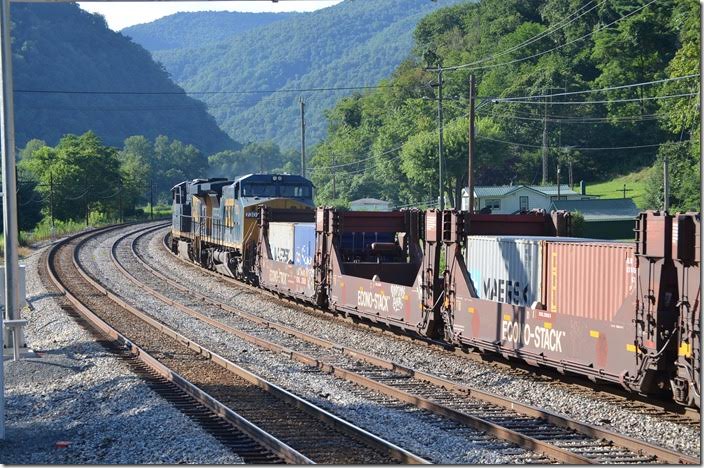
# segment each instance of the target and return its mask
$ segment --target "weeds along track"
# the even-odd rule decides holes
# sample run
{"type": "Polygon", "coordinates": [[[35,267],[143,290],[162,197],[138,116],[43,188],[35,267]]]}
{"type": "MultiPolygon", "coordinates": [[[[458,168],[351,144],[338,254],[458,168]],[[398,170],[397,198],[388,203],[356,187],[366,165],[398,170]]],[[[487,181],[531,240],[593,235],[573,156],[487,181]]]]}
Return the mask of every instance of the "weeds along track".
{"type": "Polygon", "coordinates": [[[54,246],[46,257],[49,275],[66,298],[65,308],[75,310],[120,348],[141,360],[154,373],[168,381],[172,391],[178,390],[173,399],[177,407],[190,405],[189,398],[201,405],[194,413],[217,426],[216,432],[235,432],[231,446],[236,452],[241,449],[244,460],[255,463],[278,462],[303,463],[362,464],[424,461],[331,415],[228,361],[124,302],[86,273],[79,260],[78,251],[88,239],[114,229],[109,228],[72,237],[54,246]]]}
{"type": "Polygon", "coordinates": [[[269,322],[255,315],[204,295],[181,284],[174,278],[151,267],[139,253],[137,247],[138,241],[156,229],[146,229],[121,236],[112,246],[112,259],[118,269],[131,281],[164,302],[205,323],[265,349],[285,354],[295,360],[382,394],[387,398],[409,403],[442,417],[486,432],[493,437],[539,452],[553,460],[569,463],[676,463],[680,462],[697,463],[696,459],[625,436],[592,426],[508,399],[467,387],[369,355],[357,350],[349,349],[280,324],[269,322]]]}

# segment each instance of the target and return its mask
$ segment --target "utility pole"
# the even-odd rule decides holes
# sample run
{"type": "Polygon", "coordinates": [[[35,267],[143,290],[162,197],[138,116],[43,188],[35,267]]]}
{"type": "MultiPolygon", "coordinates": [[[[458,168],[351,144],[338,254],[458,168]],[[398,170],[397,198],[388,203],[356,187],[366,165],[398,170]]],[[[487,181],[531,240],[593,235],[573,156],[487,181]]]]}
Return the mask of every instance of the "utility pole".
{"type": "Polygon", "coordinates": [[[437,71],[438,73],[438,129],[439,132],[438,151],[439,180],[438,182],[439,192],[439,209],[444,211],[444,193],[443,186],[444,188],[443,171],[443,120],[442,93],[443,79],[442,74],[443,70],[441,65],[438,65],[437,71]]]}
{"type": "Polygon", "coordinates": [[[573,160],[572,155],[569,155],[568,164],[568,171],[569,185],[572,190],[574,186],[573,181],[573,170],[572,172],[573,166],[573,160]]]}
{"type": "Polygon", "coordinates": [[[663,166],[664,189],[663,198],[664,198],[663,203],[663,211],[667,212],[669,209],[670,194],[669,179],[669,159],[667,155],[665,155],[663,166]]]}
{"type": "Polygon", "coordinates": [[[123,211],[123,186],[121,181],[120,180],[119,189],[119,219],[120,223],[124,222],[123,211]]]}
{"type": "Polygon", "coordinates": [[[50,182],[49,180],[50,194],[49,198],[50,204],[50,219],[51,225],[50,225],[52,240],[53,236],[55,227],[54,220],[54,215],[53,192],[53,171],[50,170],[50,182]]]}
{"type": "MultiPolygon", "coordinates": [[[[24,346],[23,331],[20,324],[20,308],[18,249],[17,191],[16,183],[15,140],[12,59],[10,28],[10,0],[0,0],[0,29],[2,42],[0,64],[0,71],[2,94],[0,101],[0,125],[2,129],[0,137],[2,165],[3,204],[5,251],[4,265],[5,269],[5,281],[4,285],[5,305],[4,319],[8,319],[18,325],[12,328],[13,332],[10,340],[5,344],[4,330],[11,324],[3,322],[3,329],[0,335],[0,348],[4,350],[4,345],[11,343],[17,357],[19,346],[24,346]]],[[[5,409],[4,364],[0,364],[0,439],[5,439],[5,409]]]]}
{"type": "MultiPolygon", "coordinates": [[[[547,184],[548,175],[547,136],[547,101],[546,99],[544,106],[543,134],[542,137],[542,186],[547,184]]],[[[542,93],[545,94],[545,92],[542,93]]]]}
{"type": "Polygon", "coordinates": [[[334,152],[331,156],[332,160],[332,190],[333,200],[336,199],[336,177],[334,168],[335,164],[335,157],[334,152]]]}
{"type": "Polygon", "coordinates": [[[150,177],[150,219],[153,220],[153,207],[154,203],[153,192],[154,186],[153,177],[154,176],[150,177]]]}
{"type": "Polygon", "coordinates": [[[474,187],[473,174],[473,162],[475,158],[475,98],[476,94],[475,83],[475,77],[472,73],[469,78],[469,123],[468,146],[468,213],[474,213],[474,195],[473,191],[474,187]]]}
{"type": "MultiPolygon", "coordinates": [[[[704,78],[704,6],[700,1],[699,6],[699,194],[704,193],[704,134],[701,130],[704,126],[704,83],[701,82],[704,78]]],[[[700,235],[699,240],[699,247],[701,252],[704,239],[700,235]]],[[[699,211],[701,212],[702,199],[700,194],[699,201],[699,211]]],[[[704,275],[704,270],[700,270],[699,276],[700,280],[704,275]]]]}
{"type": "Polygon", "coordinates": [[[560,166],[559,159],[558,159],[556,175],[557,175],[557,199],[559,202],[561,194],[560,181],[560,166]]]}
{"type": "Polygon", "coordinates": [[[301,138],[301,176],[306,178],[306,154],[305,131],[305,102],[302,96],[300,99],[300,116],[301,138]]]}

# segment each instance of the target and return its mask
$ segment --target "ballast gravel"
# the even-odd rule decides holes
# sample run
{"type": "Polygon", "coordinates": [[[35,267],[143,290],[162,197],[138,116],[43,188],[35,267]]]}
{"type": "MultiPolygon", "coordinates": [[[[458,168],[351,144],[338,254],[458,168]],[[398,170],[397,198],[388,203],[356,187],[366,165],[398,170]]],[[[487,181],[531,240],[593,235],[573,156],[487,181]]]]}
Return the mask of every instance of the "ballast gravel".
{"type": "MultiPolygon", "coordinates": [[[[261,349],[189,316],[138,289],[117,270],[110,259],[110,250],[114,241],[129,230],[124,230],[89,240],[79,254],[80,261],[88,271],[116,293],[131,303],[192,339],[243,367],[355,424],[412,452],[436,463],[448,464],[453,463],[524,463],[533,461],[546,461],[544,457],[486,436],[479,432],[357,386],[293,361],[286,356],[261,349]]],[[[198,308],[198,300],[189,305],[198,308]]]]}
{"type": "Polygon", "coordinates": [[[199,270],[197,266],[190,266],[166,252],[162,243],[166,228],[149,235],[140,245],[140,252],[158,270],[177,279],[182,283],[214,298],[274,322],[281,323],[348,347],[356,349],[463,384],[509,397],[521,402],[574,418],[581,421],[687,454],[698,456],[700,449],[700,425],[684,424],[645,414],[619,403],[572,392],[565,386],[553,385],[550,379],[542,379],[489,364],[467,359],[424,344],[402,339],[331,317],[311,313],[225,282],[199,270]]]}
{"type": "Polygon", "coordinates": [[[4,370],[6,390],[6,438],[0,442],[0,460],[5,464],[145,464],[149,463],[172,464],[190,463],[199,464],[232,464],[243,463],[239,457],[162,398],[128,368],[127,364],[98,343],[90,333],[80,326],[59,307],[54,293],[47,290],[38,275],[39,263],[46,248],[42,248],[25,260],[28,301],[32,308],[23,310],[23,318],[27,318],[26,339],[30,347],[37,351],[37,357],[16,362],[6,360],[4,370]]]}

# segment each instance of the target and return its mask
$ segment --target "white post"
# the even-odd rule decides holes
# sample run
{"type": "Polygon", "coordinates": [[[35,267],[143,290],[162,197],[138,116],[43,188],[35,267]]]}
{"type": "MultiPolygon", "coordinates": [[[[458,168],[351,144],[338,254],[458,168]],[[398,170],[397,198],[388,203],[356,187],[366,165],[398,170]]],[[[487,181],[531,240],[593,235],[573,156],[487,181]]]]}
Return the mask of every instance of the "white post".
{"type": "MultiPolygon", "coordinates": [[[[17,247],[18,243],[16,191],[15,150],[14,129],[12,67],[11,62],[12,55],[10,29],[10,0],[0,0],[0,25],[2,45],[1,49],[0,72],[2,92],[0,102],[0,125],[2,129],[0,137],[2,160],[3,205],[5,248],[5,311],[6,319],[19,320],[19,275],[17,247]]],[[[4,361],[0,373],[0,438],[5,438],[4,361]]],[[[21,344],[21,329],[15,328],[13,340],[21,344]]],[[[4,337],[0,337],[0,344],[4,344],[4,337]]]]}

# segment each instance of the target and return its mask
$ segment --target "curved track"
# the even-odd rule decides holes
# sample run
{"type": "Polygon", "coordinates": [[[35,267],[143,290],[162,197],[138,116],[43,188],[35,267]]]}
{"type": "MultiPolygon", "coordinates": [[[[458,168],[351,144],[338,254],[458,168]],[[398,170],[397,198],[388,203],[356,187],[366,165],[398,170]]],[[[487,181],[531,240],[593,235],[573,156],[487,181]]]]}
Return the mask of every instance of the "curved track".
{"type": "MultiPolygon", "coordinates": [[[[196,412],[209,421],[221,421],[216,424],[218,432],[235,432],[238,439],[230,445],[248,461],[256,463],[273,462],[351,464],[409,462],[422,463],[426,461],[340,419],[239,367],[126,303],[89,275],[81,265],[77,252],[88,239],[116,228],[108,228],[71,237],[53,246],[47,256],[48,275],[70,303],[90,324],[149,367],[181,392],[201,406],[196,412]]],[[[188,406],[188,402],[177,396],[175,403],[188,406]]]]}
{"type": "Polygon", "coordinates": [[[189,289],[148,265],[136,249],[137,240],[157,229],[146,229],[128,243],[127,239],[135,233],[124,235],[114,243],[112,251],[113,262],[126,277],[163,301],[202,321],[261,347],[290,355],[292,359],[334,374],[338,377],[366,387],[394,399],[413,404],[438,415],[487,432],[493,436],[542,453],[555,460],[570,463],[608,463],[613,462],[636,463],[662,462],[673,463],[699,463],[696,459],[634,439],[522,404],[512,400],[470,388],[369,355],[360,351],[343,348],[335,344],[280,324],[269,322],[245,311],[217,301],[189,289]],[[227,325],[216,318],[223,311],[230,312],[239,319],[236,326],[227,325]],[[205,305],[196,310],[186,305],[196,298],[205,305]],[[138,264],[138,268],[131,264],[130,255],[138,264]]]}
{"type": "MultiPolygon", "coordinates": [[[[334,319],[356,324],[366,325],[378,332],[391,334],[397,339],[413,342],[424,342],[440,350],[499,368],[504,372],[514,373],[518,376],[525,376],[527,372],[534,379],[549,381],[553,385],[562,387],[574,394],[579,394],[592,398],[596,397],[644,415],[651,416],[662,420],[684,425],[700,425],[701,412],[698,408],[684,407],[671,401],[660,400],[628,392],[617,386],[592,383],[583,377],[559,373],[549,368],[543,367],[538,370],[534,367],[520,361],[510,360],[492,353],[479,353],[419,335],[412,335],[369,322],[362,318],[347,317],[318,309],[313,306],[287,297],[277,292],[258,287],[201,267],[173,254],[178,260],[199,269],[203,272],[240,288],[244,288],[260,294],[269,296],[283,303],[297,307],[329,320],[334,319]]],[[[166,232],[162,243],[165,250],[172,254],[165,240],[170,234],[166,232]]]]}

